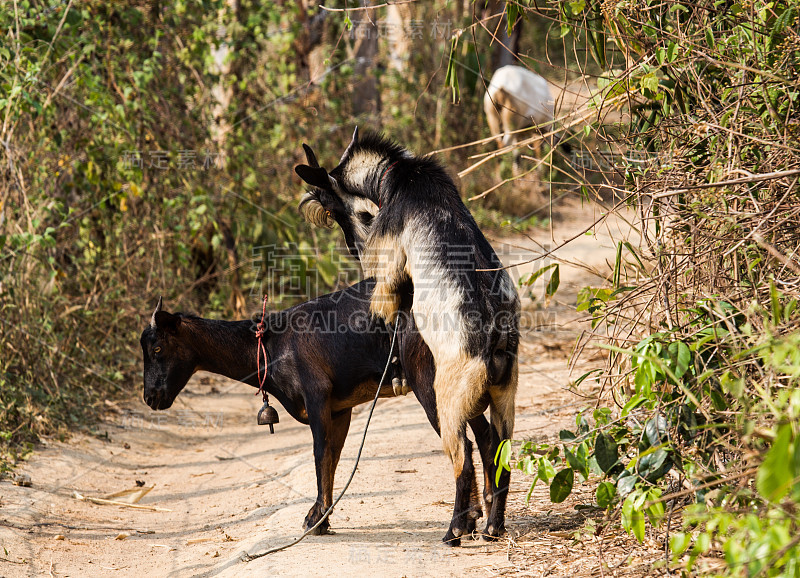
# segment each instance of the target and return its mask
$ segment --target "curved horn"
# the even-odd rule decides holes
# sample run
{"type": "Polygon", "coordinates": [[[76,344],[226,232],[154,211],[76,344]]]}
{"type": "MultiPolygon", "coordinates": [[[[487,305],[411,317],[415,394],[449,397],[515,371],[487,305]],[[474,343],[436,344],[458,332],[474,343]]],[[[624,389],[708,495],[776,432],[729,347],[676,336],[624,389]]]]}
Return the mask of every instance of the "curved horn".
{"type": "Polygon", "coordinates": [[[299,211],[304,218],[315,226],[323,228],[333,228],[334,224],[334,220],[330,212],[324,208],[313,192],[307,192],[302,197],[298,207],[299,211]]]}
{"type": "Polygon", "coordinates": [[[305,152],[308,164],[313,168],[319,168],[320,166],[318,162],[314,152],[307,144],[303,143],[303,148],[305,152]]]}
{"type": "Polygon", "coordinates": [[[155,310],[152,315],[150,323],[150,325],[154,330],[156,327],[156,314],[161,311],[162,307],[162,297],[160,296],[155,310]]]}
{"type": "Polygon", "coordinates": [[[341,164],[345,162],[349,156],[353,148],[358,142],[358,127],[356,126],[350,143],[344,152],[341,158],[340,163],[341,164]]]}

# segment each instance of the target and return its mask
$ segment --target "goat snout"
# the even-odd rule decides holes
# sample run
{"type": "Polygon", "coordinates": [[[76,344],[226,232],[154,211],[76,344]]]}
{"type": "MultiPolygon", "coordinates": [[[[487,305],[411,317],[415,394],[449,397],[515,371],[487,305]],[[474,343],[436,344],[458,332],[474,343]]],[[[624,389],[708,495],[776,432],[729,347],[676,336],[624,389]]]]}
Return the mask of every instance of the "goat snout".
{"type": "Polygon", "coordinates": [[[155,391],[146,392],[143,397],[146,404],[152,409],[157,410],[161,410],[169,408],[172,404],[172,400],[169,399],[165,391],[159,390],[153,390],[155,391]]]}

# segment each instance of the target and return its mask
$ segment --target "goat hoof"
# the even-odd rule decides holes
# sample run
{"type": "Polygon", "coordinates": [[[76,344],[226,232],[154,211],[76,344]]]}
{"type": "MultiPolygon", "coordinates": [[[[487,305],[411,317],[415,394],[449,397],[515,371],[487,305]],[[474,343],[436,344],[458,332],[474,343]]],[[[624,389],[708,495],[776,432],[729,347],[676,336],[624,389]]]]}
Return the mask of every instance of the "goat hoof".
{"type": "MultiPolygon", "coordinates": [[[[329,526],[321,525],[308,534],[314,536],[327,535],[331,535],[335,533],[335,532],[331,530],[329,526]]],[[[314,524],[304,527],[304,530],[307,531],[314,526],[312,525],[314,524]]]]}
{"type": "Polygon", "coordinates": [[[477,504],[473,504],[470,511],[468,513],[468,519],[473,521],[483,517],[483,511],[481,507],[477,504]]]}
{"type": "Polygon", "coordinates": [[[501,535],[505,532],[505,528],[502,526],[495,528],[495,526],[490,524],[485,529],[481,536],[484,541],[494,541],[500,538],[501,535]]]}
{"type": "Polygon", "coordinates": [[[445,546],[452,547],[457,547],[461,545],[461,541],[460,537],[455,537],[450,529],[442,540],[445,546]]]}
{"type": "MultiPolygon", "coordinates": [[[[328,520],[326,520],[315,529],[308,534],[311,535],[322,535],[331,534],[335,533],[330,529],[330,524],[328,520]]],[[[304,532],[309,530],[318,522],[318,518],[317,520],[308,520],[303,524],[303,528],[304,532]]]]}

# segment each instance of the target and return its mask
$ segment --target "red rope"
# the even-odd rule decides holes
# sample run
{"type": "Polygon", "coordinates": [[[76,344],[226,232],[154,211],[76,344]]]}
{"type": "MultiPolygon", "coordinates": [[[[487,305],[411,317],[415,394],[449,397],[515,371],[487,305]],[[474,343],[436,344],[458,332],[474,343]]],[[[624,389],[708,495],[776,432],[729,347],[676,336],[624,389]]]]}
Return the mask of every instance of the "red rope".
{"type": "Polygon", "coordinates": [[[393,163],[385,168],[382,173],[379,180],[378,195],[379,202],[378,203],[379,209],[383,208],[380,199],[380,192],[383,180],[386,175],[395,165],[399,163],[399,160],[393,163]]]}
{"type": "Polygon", "coordinates": [[[257,325],[256,331],[257,341],[257,373],[259,381],[259,388],[255,395],[262,392],[264,402],[267,402],[268,397],[265,387],[268,371],[268,354],[262,341],[262,337],[266,332],[265,318],[266,316],[266,307],[269,296],[265,294],[263,298],[262,311],[262,316],[261,320],[257,325]],[[262,376],[261,369],[261,363],[262,355],[264,360],[264,371],[262,376]]]}

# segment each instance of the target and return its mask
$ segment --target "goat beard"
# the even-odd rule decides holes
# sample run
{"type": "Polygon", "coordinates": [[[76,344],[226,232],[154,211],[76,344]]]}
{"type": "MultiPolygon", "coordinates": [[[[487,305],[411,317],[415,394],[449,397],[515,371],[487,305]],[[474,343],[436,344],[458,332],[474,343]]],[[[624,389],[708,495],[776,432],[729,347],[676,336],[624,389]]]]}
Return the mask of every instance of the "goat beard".
{"type": "Polygon", "coordinates": [[[320,202],[314,192],[307,192],[302,196],[298,209],[302,216],[309,222],[318,227],[330,229],[334,227],[335,223],[331,214],[320,202]]]}

